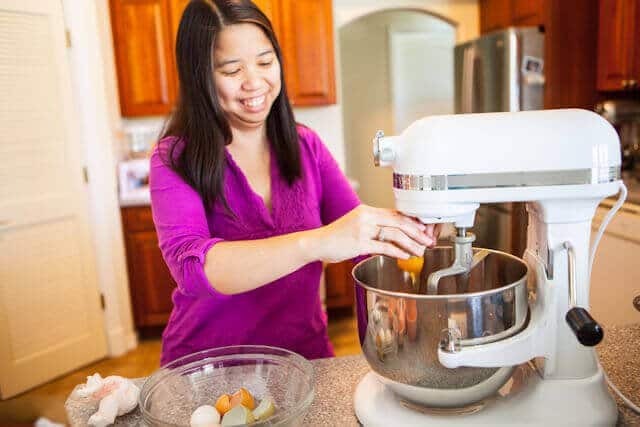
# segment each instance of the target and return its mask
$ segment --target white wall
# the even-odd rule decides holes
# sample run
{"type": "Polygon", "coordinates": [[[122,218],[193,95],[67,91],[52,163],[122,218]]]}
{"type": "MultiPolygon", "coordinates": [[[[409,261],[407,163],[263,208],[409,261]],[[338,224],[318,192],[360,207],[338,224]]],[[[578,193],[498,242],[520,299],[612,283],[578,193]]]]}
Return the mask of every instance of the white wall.
{"type": "Polygon", "coordinates": [[[371,141],[377,130],[383,130],[387,136],[397,134],[413,121],[428,114],[442,114],[453,113],[453,50],[455,43],[455,28],[449,23],[430,14],[415,10],[393,9],[366,15],[341,27],[338,37],[341,57],[342,105],[344,122],[349,124],[344,130],[347,174],[360,183],[359,196],[364,203],[379,207],[394,208],[394,200],[391,185],[393,172],[388,168],[375,168],[371,154],[371,141]]]}

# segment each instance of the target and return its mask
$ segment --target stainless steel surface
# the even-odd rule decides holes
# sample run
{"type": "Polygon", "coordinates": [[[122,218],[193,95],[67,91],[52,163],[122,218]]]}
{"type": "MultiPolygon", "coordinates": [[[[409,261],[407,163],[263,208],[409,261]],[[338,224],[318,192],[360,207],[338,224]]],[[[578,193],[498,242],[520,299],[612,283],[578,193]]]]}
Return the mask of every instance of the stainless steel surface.
{"type": "Polygon", "coordinates": [[[508,379],[511,368],[466,368],[448,369],[439,364],[437,352],[443,333],[455,336],[454,346],[470,346],[492,342],[512,336],[521,330],[525,324],[528,312],[526,279],[528,268],[521,259],[496,251],[490,251],[469,274],[468,287],[458,276],[442,277],[438,295],[426,295],[427,279],[432,272],[449,267],[454,261],[454,250],[450,247],[437,247],[425,252],[424,267],[420,275],[418,286],[414,284],[410,273],[400,270],[395,259],[382,256],[374,256],[358,264],[353,271],[356,284],[357,314],[360,343],[365,357],[373,370],[392,384],[395,391],[407,399],[428,406],[457,406],[469,404],[469,391],[474,389],[473,400],[490,396],[508,379]],[[440,391],[447,394],[447,404],[443,403],[440,391]],[[425,393],[414,393],[416,386],[425,393]],[[466,291],[462,293],[461,286],[467,286],[466,291]]]}
{"type": "Polygon", "coordinates": [[[501,251],[511,253],[512,241],[512,221],[513,203],[486,203],[481,205],[476,212],[474,227],[474,232],[476,236],[476,240],[475,245],[478,247],[487,248],[501,251]]]}
{"type": "Polygon", "coordinates": [[[612,182],[618,180],[621,176],[619,167],[608,167],[599,169],[585,169],[550,171],[539,171],[453,175],[431,175],[393,174],[393,185],[396,189],[420,191],[439,191],[463,189],[478,189],[512,187],[528,187],[558,185],[575,185],[612,182]]]}
{"type": "MultiPolygon", "coordinates": [[[[458,229],[458,235],[453,237],[452,241],[454,245],[454,249],[455,257],[453,262],[449,267],[432,272],[427,279],[427,294],[432,295],[438,295],[438,283],[442,278],[450,276],[459,275],[458,281],[467,281],[469,272],[471,268],[474,256],[471,245],[475,240],[475,236],[471,233],[467,234],[464,228],[458,229]]],[[[465,292],[467,288],[468,282],[461,286],[460,291],[465,292]]]]}
{"type": "Polygon", "coordinates": [[[623,178],[628,187],[635,184],[640,180],[640,101],[634,100],[607,100],[596,105],[595,111],[609,121],[615,128],[619,135],[621,146],[623,178]]]}
{"type": "Polygon", "coordinates": [[[520,27],[488,34],[479,38],[456,46],[454,55],[455,69],[455,113],[537,110],[543,108],[544,72],[544,35],[536,28],[520,27]]]}
{"type": "Polygon", "coordinates": [[[373,152],[374,162],[375,166],[384,166],[394,159],[394,151],[389,147],[384,145],[384,139],[383,141],[384,133],[382,130],[378,130],[375,135],[373,139],[373,152]]]}
{"type": "Polygon", "coordinates": [[[570,242],[566,241],[563,243],[563,247],[567,250],[568,267],[569,289],[569,309],[577,306],[576,280],[575,273],[576,269],[575,252],[573,247],[570,242]]]}

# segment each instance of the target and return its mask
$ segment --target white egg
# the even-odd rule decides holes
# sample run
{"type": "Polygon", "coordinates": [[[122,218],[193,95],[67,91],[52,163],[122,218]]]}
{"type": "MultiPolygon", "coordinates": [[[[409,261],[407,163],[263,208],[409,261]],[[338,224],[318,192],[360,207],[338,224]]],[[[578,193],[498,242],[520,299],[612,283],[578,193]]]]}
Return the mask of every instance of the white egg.
{"type": "Polygon", "coordinates": [[[197,408],[192,414],[190,420],[190,427],[210,427],[219,424],[220,420],[220,415],[218,411],[212,406],[208,405],[204,405],[197,408]]]}

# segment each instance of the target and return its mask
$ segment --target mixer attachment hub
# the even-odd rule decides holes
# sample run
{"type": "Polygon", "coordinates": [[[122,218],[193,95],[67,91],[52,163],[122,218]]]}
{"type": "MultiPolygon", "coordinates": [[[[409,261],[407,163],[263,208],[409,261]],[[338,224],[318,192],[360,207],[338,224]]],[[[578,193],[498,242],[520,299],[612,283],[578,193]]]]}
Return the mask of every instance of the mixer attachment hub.
{"type": "MultiPolygon", "coordinates": [[[[452,237],[452,241],[454,245],[455,258],[453,264],[448,268],[436,271],[429,275],[427,281],[427,295],[438,295],[438,286],[441,279],[445,277],[457,275],[463,275],[462,280],[468,283],[468,278],[470,271],[484,259],[490,252],[485,250],[479,251],[474,255],[472,245],[475,240],[475,234],[467,232],[465,228],[458,228],[456,236],[452,237]]],[[[463,284],[462,291],[468,287],[463,284]]]]}

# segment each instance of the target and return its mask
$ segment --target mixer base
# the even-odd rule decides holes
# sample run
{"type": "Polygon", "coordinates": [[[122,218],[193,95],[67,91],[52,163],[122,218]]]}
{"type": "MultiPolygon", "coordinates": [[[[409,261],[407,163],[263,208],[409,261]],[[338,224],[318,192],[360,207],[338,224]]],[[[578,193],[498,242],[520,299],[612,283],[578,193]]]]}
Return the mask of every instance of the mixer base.
{"type": "Polygon", "coordinates": [[[618,415],[615,401],[608,392],[604,378],[603,370],[599,368],[598,373],[591,378],[572,380],[543,380],[537,375],[530,376],[522,390],[515,390],[506,397],[497,396],[486,401],[484,406],[477,411],[447,412],[437,412],[413,405],[408,405],[394,394],[391,389],[380,382],[372,372],[365,375],[356,388],[354,400],[356,416],[363,426],[388,426],[392,425],[413,426],[457,426],[463,424],[482,424],[487,425],[504,424],[515,425],[519,424],[540,425],[572,425],[589,426],[614,425],[618,415]]]}

